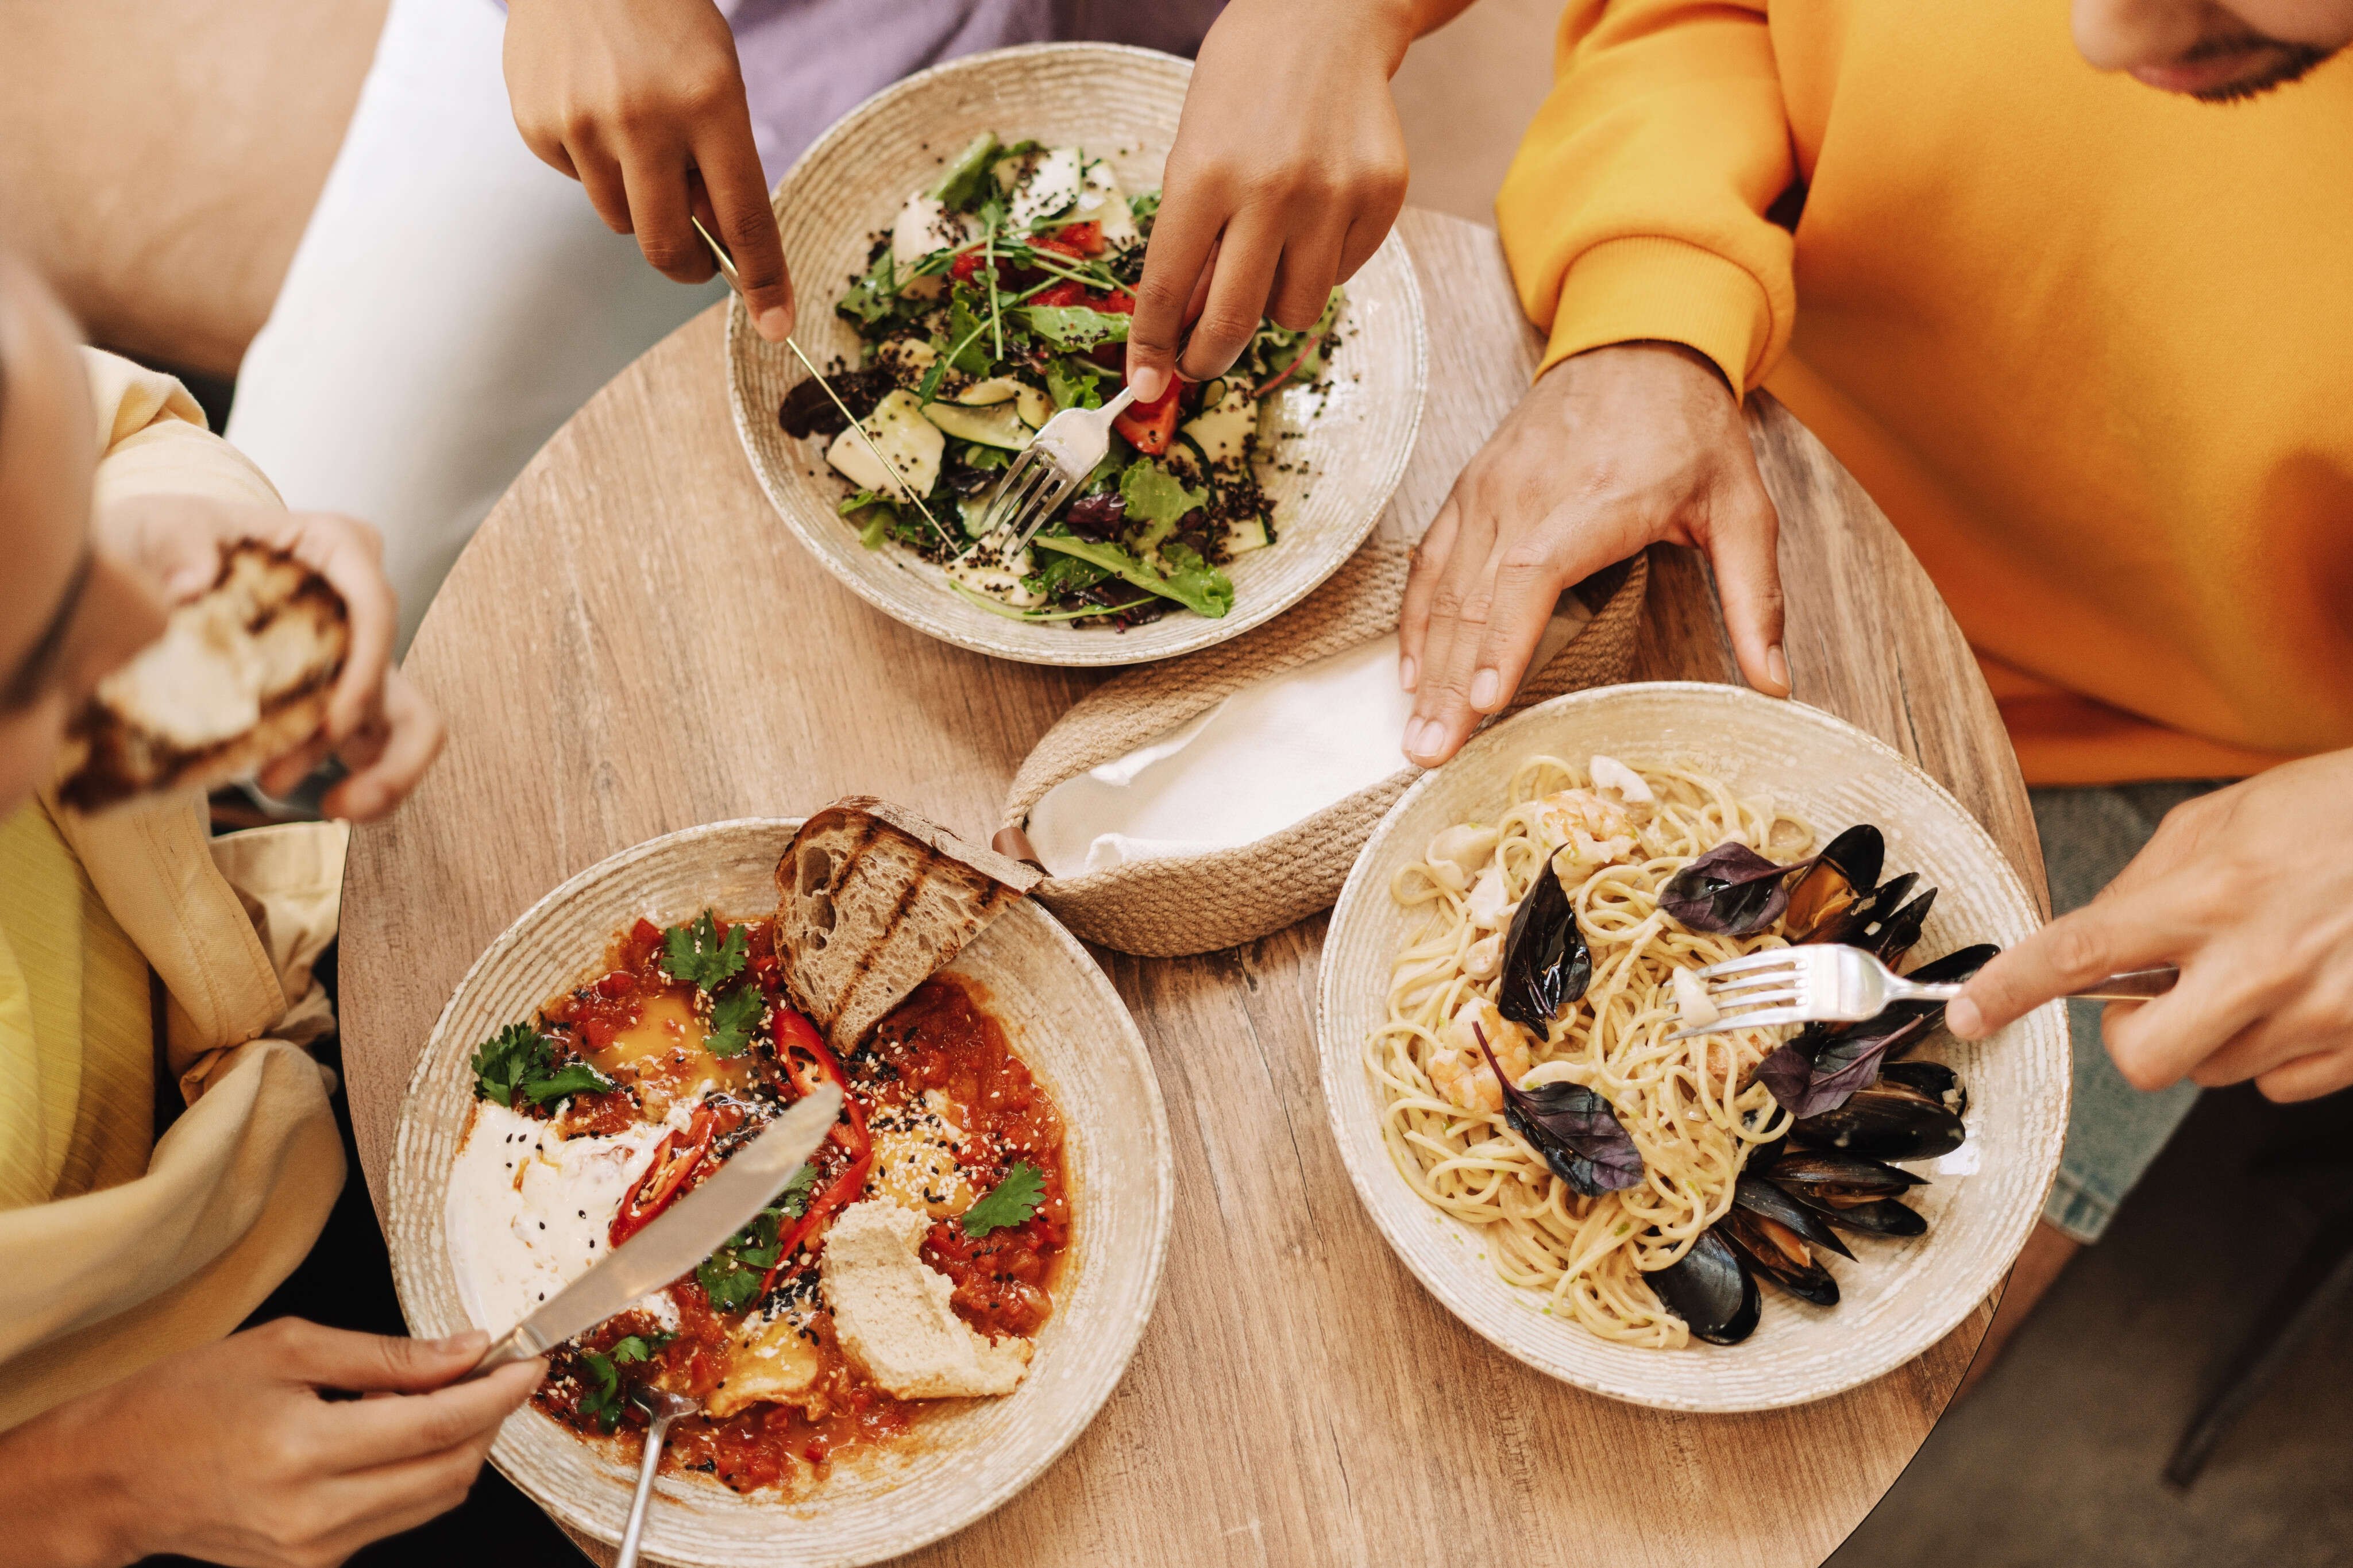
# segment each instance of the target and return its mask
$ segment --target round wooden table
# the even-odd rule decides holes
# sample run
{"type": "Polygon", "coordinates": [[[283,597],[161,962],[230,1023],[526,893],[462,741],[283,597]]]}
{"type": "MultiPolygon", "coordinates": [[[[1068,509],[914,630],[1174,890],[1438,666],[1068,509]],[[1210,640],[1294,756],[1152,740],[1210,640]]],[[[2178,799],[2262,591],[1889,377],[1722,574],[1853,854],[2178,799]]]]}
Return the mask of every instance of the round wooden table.
{"type": "MultiPolygon", "coordinates": [[[[1312,994],[1321,917],[1245,948],[1178,962],[1099,954],[1149,1041],[1176,1135],[1178,1201],[1158,1310],[1117,1394],[1072,1451],[1022,1497],[919,1559],[957,1564],[1486,1563],[1558,1559],[1667,1568],[1819,1564],[1882,1496],[1932,1428],[1981,1337],[1992,1303],[1918,1362],[1853,1393],[1788,1412],[1726,1417],[1657,1413],[1590,1395],[1525,1369],[1454,1322],[1397,1263],[1358,1206],[1327,1129],[1315,1073],[1312,994]]],[[[1094,676],[982,658],[907,630],[862,604],[801,553],[759,492],[728,419],[718,307],[645,354],[558,432],[490,515],[426,618],[406,668],[447,715],[450,743],[436,772],[391,823],[359,831],[351,852],[342,946],[344,1056],[365,1176],[380,1205],[400,1102],[421,1044],[456,983],[497,932],[552,886],[602,858],[654,836],[717,818],[799,815],[849,792],[888,796],[985,843],[1018,763],[1094,676]]],[[[1981,818],[2041,897],[2041,856],[2019,773],[1977,666],[1925,574],[1860,489],[1785,409],[1758,397],[1751,426],[1781,518],[1788,658],[1799,697],[1854,721],[1919,763],[1981,818]]],[[[1428,405],[1416,455],[1383,529],[1418,536],[1461,466],[1524,389],[1540,345],[1518,311],[1494,235],[1461,220],[1409,212],[1399,225],[1420,270],[1431,346],[1428,405]]],[[[1659,548],[1637,675],[1736,681],[1704,561],[1659,548]]]]}

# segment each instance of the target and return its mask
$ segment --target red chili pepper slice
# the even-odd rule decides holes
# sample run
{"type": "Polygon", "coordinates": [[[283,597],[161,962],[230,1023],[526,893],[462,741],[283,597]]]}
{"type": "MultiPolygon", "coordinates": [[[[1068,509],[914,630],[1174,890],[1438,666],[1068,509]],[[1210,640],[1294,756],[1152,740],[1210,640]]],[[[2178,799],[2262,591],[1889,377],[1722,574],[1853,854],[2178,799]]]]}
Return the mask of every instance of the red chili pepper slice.
{"type": "Polygon", "coordinates": [[[709,1105],[698,1106],[682,1142],[675,1130],[666,1132],[655,1147],[655,1155],[644,1177],[624,1202],[609,1230],[609,1243],[617,1247],[661,1214],[677,1196],[687,1179],[702,1161],[712,1142],[717,1120],[709,1105]]]}
{"type": "Polygon", "coordinates": [[[849,1083],[840,1062],[809,1020],[796,1010],[780,1006],[774,1015],[773,1028],[777,1051],[786,1063],[786,1072],[804,1095],[813,1087],[810,1071],[794,1062],[794,1052],[802,1053],[824,1079],[844,1090],[844,1121],[837,1123],[830,1135],[850,1160],[841,1173],[809,1202],[802,1215],[781,1238],[776,1264],[765,1272],[759,1294],[764,1298],[804,1240],[824,1221],[859,1198],[875,1163],[862,1105],[849,1095],[849,1083]]]}

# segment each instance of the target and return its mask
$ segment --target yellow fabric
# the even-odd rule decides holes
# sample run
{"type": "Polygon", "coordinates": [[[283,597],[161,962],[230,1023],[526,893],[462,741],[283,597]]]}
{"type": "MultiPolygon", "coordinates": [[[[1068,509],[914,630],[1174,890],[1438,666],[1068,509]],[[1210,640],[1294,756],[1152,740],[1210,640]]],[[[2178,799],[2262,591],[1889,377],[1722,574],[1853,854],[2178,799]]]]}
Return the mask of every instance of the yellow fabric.
{"type": "MultiPolygon", "coordinates": [[[[232,1330],[301,1261],[323,1225],[345,1173],[323,1071],[301,1047],[332,1024],[307,966],[335,929],[346,828],[301,824],[210,841],[202,799],[185,795],[85,817],[45,803],[0,824],[0,1428],[232,1330]],[[190,1106],[151,1151],[153,1050],[147,968],[167,992],[167,1062],[190,1106]]],[[[176,383],[92,353],[89,370],[108,447],[95,481],[100,494],[200,493],[275,500],[251,465],[211,435],[176,383]]]]}
{"type": "Polygon", "coordinates": [[[2250,103],[2203,105],[2094,71],[2073,51],[2063,4],[2000,0],[1957,7],[1911,1],[1575,0],[1563,20],[1555,89],[1529,132],[1497,205],[1523,303],[1551,335],[1546,364],[1599,344],[1648,339],[1682,342],[1710,357],[1739,389],[1767,385],[1850,467],[1910,542],[1985,662],[2030,783],[2246,773],[2287,757],[2353,745],[2353,56],[2250,103]],[[1808,186],[1795,237],[1764,216],[1794,179],[1808,186]]]}
{"type": "Polygon", "coordinates": [[[0,1211],[75,1195],[132,1179],[144,1167],[151,1142],[151,1119],[101,1113],[111,1108],[153,1104],[153,1039],[146,962],[107,910],[42,806],[36,802],[0,824],[0,1080],[20,1088],[0,1098],[0,1211]]]}

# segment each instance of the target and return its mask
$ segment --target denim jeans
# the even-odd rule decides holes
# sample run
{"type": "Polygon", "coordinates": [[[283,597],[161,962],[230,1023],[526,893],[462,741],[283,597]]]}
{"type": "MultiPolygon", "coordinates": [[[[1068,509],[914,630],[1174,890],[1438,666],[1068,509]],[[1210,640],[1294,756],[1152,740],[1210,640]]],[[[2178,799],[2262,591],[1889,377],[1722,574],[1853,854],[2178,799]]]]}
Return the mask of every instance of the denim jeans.
{"type": "MultiPolygon", "coordinates": [[[[2102,1043],[2100,1002],[2068,1001],[2073,1064],[2073,1100],[2062,1166],[2044,1209],[2043,1219],[2080,1242],[2096,1242],[2132,1188],[2189,1110],[2200,1091],[2187,1081],[2151,1094],[2136,1089],[2117,1071],[2102,1043]]],[[[2116,786],[2035,788],[2030,794],[2045,859],[2053,916],[2085,906],[2149,840],[2168,810],[2231,781],[2158,781],[2116,786]]]]}

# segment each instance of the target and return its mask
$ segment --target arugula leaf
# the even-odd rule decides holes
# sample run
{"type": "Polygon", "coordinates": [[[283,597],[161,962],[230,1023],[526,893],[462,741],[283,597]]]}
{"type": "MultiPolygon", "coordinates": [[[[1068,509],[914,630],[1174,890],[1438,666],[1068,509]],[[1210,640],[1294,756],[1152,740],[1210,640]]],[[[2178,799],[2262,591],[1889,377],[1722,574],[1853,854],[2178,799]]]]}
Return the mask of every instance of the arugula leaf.
{"type": "Polygon", "coordinates": [[[1032,333],[1062,350],[1086,350],[1109,342],[1126,342],[1131,318],[1124,314],[1102,312],[1083,306],[1029,306],[1022,307],[1018,313],[1025,319],[1032,333]]]}
{"type": "Polygon", "coordinates": [[[1046,373],[1047,387],[1059,410],[1079,407],[1101,407],[1103,401],[1099,389],[1099,377],[1104,373],[1086,362],[1057,359],[1049,362],[1046,373]]]}
{"type": "Polygon", "coordinates": [[[1161,204],[1161,192],[1152,191],[1127,198],[1131,215],[1140,228],[1149,225],[1155,218],[1161,204]]]}
{"type": "Polygon", "coordinates": [[[1160,557],[1169,569],[1166,576],[1169,595],[1208,618],[1221,618],[1231,610],[1235,593],[1230,579],[1219,569],[1208,563],[1196,551],[1182,543],[1171,542],[1161,545],[1160,557]]]}
{"type": "Polygon", "coordinates": [[[950,209],[966,208],[981,187],[982,178],[993,164],[998,143],[995,133],[984,131],[946,163],[939,178],[924,193],[950,209]]]}
{"type": "Polygon", "coordinates": [[[765,997],[758,985],[746,984],[724,996],[713,998],[711,1026],[703,1045],[714,1056],[723,1058],[738,1056],[749,1046],[752,1036],[766,1014],[765,997]]]}
{"type": "MultiPolygon", "coordinates": [[[[952,293],[950,318],[947,335],[953,346],[934,345],[941,350],[941,358],[932,368],[936,373],[944,363],[976,377],[987,375],[990,366],[987,352],[980,346],[979,338],[987,329],[988,321],[976,290],[958,285],[952,293]]],[[[936,382],[928,372],[925,380],[935,389],[936,382]]]]}
{"type": "Polygon", "coordinates": [[[886,504],[889,499],[881,493],[867,489],[859,489],[837,504],[838,513],[845,517],[852,517],[871,507],[886,504]]]}
{"type": "Polygon", "coordinates": [[[1016,1163],[994,1189],[970,1206],[961,1220],[967,1236],[979,1237],[995,1229],[1018,1225],[1031,1218],[1042,1200],[1042,1174],[1027,1163],[1016,1163]]]}
{"type": "Polygon", "coordinates": [[[519,1086],[518,1091],[539,1106],[574,1094],[609,1092],[617,1085],[586,1061],[575,1060],[551,1075],[528,1081],[519,1086]]]}
{"type": "Polygon", "coordinates": [[[1110,574],[1104,568],[1074,556],[1056,553],[1045,560],[1041,567],[1024,583],[1031,591],[1050,597],[1095,586],[1110,574]]]}
{"type": "Polygon", "coordinates": [[[766,1207],[696,1268],[696,1277],[716,1311],[730,1313],[744,1310],[756,1300],[765,1273],[779,1260],[782,1207],[766,1207]]]}
{"type": "Polygon", "coordinates": [[[777,1198],[777,1205],[789,1217],[799,1218],[805,1215],[808,1204],[814,1195],[818,1178],[818,1172],[814,1163],[805,1163],[777,1198]]]}
{"type": "Polygon", "coordinates": [[[1124,580],[1212,618],[1221,617],[1230,610],[1234,597],[1231,584],[1219,570],[1200,564],[1199,557],[1187,551],[1177,573],[1165,577],[1117,545],[1085,541],[1065,533],[1040,534],[1031,541],[1033,547],[1074,556],[1098,565],[1124,580]]]}
{"type": "Polygon", "coordinates": [[[1206,487],[1191,488],[1156,461],[1144,458],[1129,467],[1122,476],[1120,490],[1126,502],[1126,516],[1129,521],[1175,524],[1191,510],[1208,505],[1212,494],[1206,487]]]}
{"type": "Polygon", "coordinates": [[[893,253],[886,243],[865,273],[857,279],[835,309],[843,319],[871,327],[891,316],[898,306],[898,290],[893,253]]]}
{"type": "Polygon", "coordinates": [[[722,941],[712,911],[706,909],[694,921],[665,929],[663,969],[675,980],[694,984],[708,994],[743,970],[748,955],[742,926],[732,927],[722,941]]]}
{"type": "Polygon", "coordinates": [[[1008,467],[1016,454],[1004,448],[975,443],[967,443],[963,446],[960,458],[965,466],[976,469],[993,470],[1008,467]]]}

